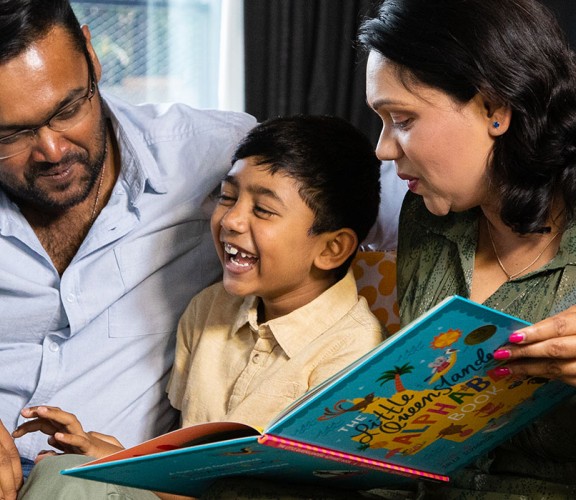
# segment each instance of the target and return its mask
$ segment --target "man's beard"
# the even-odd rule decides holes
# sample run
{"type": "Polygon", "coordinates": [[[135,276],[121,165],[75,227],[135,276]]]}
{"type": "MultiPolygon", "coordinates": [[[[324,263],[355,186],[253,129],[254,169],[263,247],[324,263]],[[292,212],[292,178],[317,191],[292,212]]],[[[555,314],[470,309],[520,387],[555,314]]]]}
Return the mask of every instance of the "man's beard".
{"type": "MultiPolygon", "coordinates": [[[[94,146],[95,156],[91,161],[88,151],[78,152],[71,152],[67,154],[57,163],[34,163],[24,175],[26,183],[15,186],[10,186],[0,179],[0,187],[18,204],[22,204],[52,213],[62,212],[82,202],[87,198],[99,179],[107,155],[106,126],[106,120],[102,111],[94,146]],[[74,164],[79,164],[84,166],[83,182],[79,191],[63,200],[56,199],[43,189],[39,188],[36,182],[42,173],[55,168],[65,168],[74,164]]],[[[65,191],[70,185],[63,185],[61,191],[65,191]]]]}

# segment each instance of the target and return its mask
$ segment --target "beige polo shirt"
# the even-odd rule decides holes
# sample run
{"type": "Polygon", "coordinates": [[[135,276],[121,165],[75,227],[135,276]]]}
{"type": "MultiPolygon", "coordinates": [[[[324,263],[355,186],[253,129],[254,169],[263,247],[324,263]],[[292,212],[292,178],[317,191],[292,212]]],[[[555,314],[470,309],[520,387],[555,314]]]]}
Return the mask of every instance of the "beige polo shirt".
{"type": "Polygon", "coordinates": [[[354,361],[383,340],[381,327],[363,297],[358,297],[354,276],[349,272],[345,277],[311,302],[287,315],[261,324],[257,322],[258,298],[251,296],[244,298],[229,295],[219,282],[194,297],[179,322],[175,361],[168,388],[170,403],[182,412],[182,427],[204,422],[223,420],[238,421],[262,428],[279,412],[303,393],[354,361]]]}

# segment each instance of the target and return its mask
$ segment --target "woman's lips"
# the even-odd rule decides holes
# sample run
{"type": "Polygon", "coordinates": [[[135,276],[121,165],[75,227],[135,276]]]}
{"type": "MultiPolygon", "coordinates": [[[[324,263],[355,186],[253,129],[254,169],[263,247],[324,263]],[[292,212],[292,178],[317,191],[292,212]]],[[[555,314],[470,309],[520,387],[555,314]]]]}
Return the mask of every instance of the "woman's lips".
{"type": "Polygon", "coordinates": [[[410,176],[405,174],[400,174],[399,172],[398,177],[401,179],[407,181],[408,189],[413,192],[415,192],[417,188],[419,182],[419,178],[410,176]]]}

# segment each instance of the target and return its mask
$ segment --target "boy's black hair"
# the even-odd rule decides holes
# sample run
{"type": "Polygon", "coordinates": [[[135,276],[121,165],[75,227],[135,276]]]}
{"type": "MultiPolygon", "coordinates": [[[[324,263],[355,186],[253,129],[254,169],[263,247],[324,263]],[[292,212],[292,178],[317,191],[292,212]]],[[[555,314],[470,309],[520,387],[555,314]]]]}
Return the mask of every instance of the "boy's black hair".
{"type": "MultiPolygon", "coordinates": [[[[344,228],[350,228],[355,232],[360,243],[376,221],[380,202],[380,162],[375,155],[374,148],[368,138],[355,127],[343,119],[329,116],[298,116],[269,119],[252,129],[237,147],[231,162],[250,157],[258,157],[258,164],[263,166],[272,174],[278,173],[292,178],[300,184],[299,194],[308,207],[313,211],[315,218],[309,234],[319,234],[344,228]]],[[[335,272],[338,279],[344,276],[356,252],[335,272]]]]}

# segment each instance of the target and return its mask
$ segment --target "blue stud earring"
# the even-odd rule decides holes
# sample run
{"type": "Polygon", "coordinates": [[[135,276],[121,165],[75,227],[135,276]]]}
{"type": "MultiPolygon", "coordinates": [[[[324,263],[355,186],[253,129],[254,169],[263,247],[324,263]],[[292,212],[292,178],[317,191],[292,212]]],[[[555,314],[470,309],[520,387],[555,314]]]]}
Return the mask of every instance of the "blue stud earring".
{"type": "Polygon", "coordinates": [[[498,127],[499,129],[500,123],[498,121],[494,121],[493,123],[493,127],[497,129],[498,127]]]}

